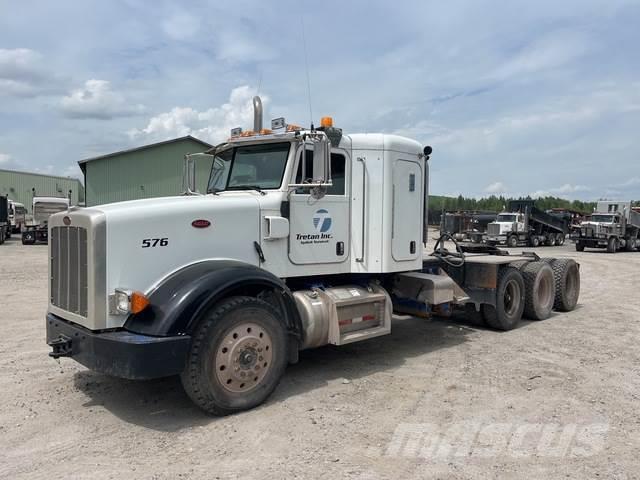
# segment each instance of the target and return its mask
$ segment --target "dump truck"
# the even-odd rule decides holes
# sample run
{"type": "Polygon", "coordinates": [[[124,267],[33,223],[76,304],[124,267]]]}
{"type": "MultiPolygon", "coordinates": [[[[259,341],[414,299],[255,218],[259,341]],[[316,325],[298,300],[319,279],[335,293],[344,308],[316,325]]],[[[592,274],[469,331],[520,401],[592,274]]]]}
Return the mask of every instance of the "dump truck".
{"type": "Polygon", "coordinates": [[[488,224],[495,220],[497,212],[475,211],[452,211],[448,212],[444,212],[441,217],[440,234],[447,233],[451,235],[458,241],[468,241],[476,243],[481,243],[486,233],[488,224]]]}
{"type": "Polygon", "coordinates": [[[70,205],[69,198],[63,197],[56,197],[34,196],[32,203],[33,220],[27,222],[22,232],[22,245],[32,245],[38,243],[48,243],[48,222],[51,215],[59,212],[68,210],[70,205]]]}
{"type": "Polygon", "coordinates": [[[596,211],[587,220],[582,222],[579,229],[573,233],[571,238],[575,243],[576,251],[584,251],[585,247],[594,248],[604,248],[610,253],[614,253],[622,249],[626,251],[635,251],[640,245],[640,213],[633,209],[630,201],[597,201],[596,211]]]}
{"type": "Polygon", "coordinates": [[[7,196],[0,196],[0,245],[4,244],[5,240],[10,237],[11,224],[9,218],[9,204],[7,196]]]}
{"type": "Polygon", "coordinates": [[[523,245],[534,247],[541,245],[551,246],[564,244],[566,237],[569,232],[569,224],[566,219],[557,217],[537,208],[534,200],[515,200],[509,202],[507,211],[497,215],[496,220],[488,225],[485,243],[492,245],[505,245],[511,248],[523,245]]]}
{"type": "Polygon", "coordinates": [[[500,331],[515,328],[522,318],[547,319],[553,310],[571,311],[578,301],[580,277],[577,263],[572,260],[541,259],[535,255],[511,255],[486,245],[461,246],[446,235],[437,240],[430,255],[426,247],[430,147],[401,136],[382,134],[345,134],[326,116],[317,128],[302,128],[274,118],[269,129],[263,128],[261,101],[255,96],[253,130],[233,129],[230,138],[205,152],[186,155],[184,166],[184,195],[124,202],[86,208],[74,208],[49,218],[49,303],[46,319],[46,336],[52,358],[71,358],[94,371],[121,378],[146,379],[178,375],[187,394],[195,404],[210,414],[225,415],[258,406],[274,391],[288,364],[297,362],[300,350],[331,345],[346,345],[391,334],[393,314],[446,317],[458,309],[500,331]],[[205,157],[212,165],[206,194],[196,191],[195,162],[205,157]]]}

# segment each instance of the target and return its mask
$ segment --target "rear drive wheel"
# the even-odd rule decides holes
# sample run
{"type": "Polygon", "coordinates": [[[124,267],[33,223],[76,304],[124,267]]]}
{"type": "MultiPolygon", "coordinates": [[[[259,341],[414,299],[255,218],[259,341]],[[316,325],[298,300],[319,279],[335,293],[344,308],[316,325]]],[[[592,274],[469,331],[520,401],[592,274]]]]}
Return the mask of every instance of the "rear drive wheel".
{"type": "Polygon", "coordinates": [[[513,248],[517,247],[518,243],[518,237],[517,239],[516,235],[511,235],[507,240],[507,245],[509,248],[513,248]]]}
{"type": "Polygon", "coordinates": [[[611,236],[608,240],[607,247],[607,252],[610,253],[614,253],[617,251],[618,243],[616,238],[611,236]]]}
{"type": "Polygon", "coordinates": [[[626,251],[630,252],[635,251],[637,243],[636,244],[636,239],[627,239],[626,243],[625,244],[625,251],[626,251]]]}
{"type": "Polygon", "coordinates": [[[555,285],[555,295],[553,308],[558,311],[567,312],[575,309],[579,297],[580,289],[580,278],[579,265],[572,259],[565,259],[545,258],[540,260],[549,264],[553,270],[555,285]]]}
{"type": "Polygon", "coordinates": [[[553,246],[555,242],[555,235],[552,233],[549,234],[548,233],[545,239],[545,245],[548,246],[553,246]]]}
{"type": "Polygon", "coordinates": [[[544,320],[550,316],[554,304],[555,292],[554,277],[552,268],[547,263],[534,261],[527,264],[521,268],[525,286],[525,302],[524,313],[525,317],[535,320],[544,320]]]}
{"type": "Polygon", "coordinates": [[[534,247],[538,247],[540,243],[540,240],[538,236],[536,235],[534,235],[530,237],[530,246],[536,248],[534,247]]]}
{"type": "Polygon", "coordinates": [[[181,377],[185,391],[195,404],[207,412],[216,415],[226,415],[252,408],[262,403],[275,389],[286,368],[287,358],[287,342],[285,328],[278,319],[282,315],[270,304],[254,297],[239,296],[227,299],[210,310],[196,330],[188,357],[186,368],[181,377]]]}
{"type": "Polygon", "coordinates": [[[485,304],[482,305],[482,311],[484,319],[490,327],[500,330],[510,330],[516,327],[521,319],[524,307],[524,297],[525,289],[522,275],[519,270],[513,267],[503,267],[499,274],[498,279],[496,293],[496,306],[485,304]]]}
{"type": "Polygon", "coordinates": [[[556,246],[560,246],[564,244],[565,240],[565,238],[564,234],[558,234],[556,235],[555,244],[556,246]]]}
{"type": "Polygon", "coordinates": [[[583,243],[579,242],[577,242],[575,246],[576,250],[576,251],[583,252],[585,249],[585,245],[583,243]]]}

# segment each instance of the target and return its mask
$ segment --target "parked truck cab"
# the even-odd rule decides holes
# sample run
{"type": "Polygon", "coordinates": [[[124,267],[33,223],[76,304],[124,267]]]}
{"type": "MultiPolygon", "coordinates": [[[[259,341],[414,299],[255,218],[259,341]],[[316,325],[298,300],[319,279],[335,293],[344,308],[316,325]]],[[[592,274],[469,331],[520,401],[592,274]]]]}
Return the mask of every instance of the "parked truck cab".
{"type": "Polygon", "coordinates": [[[594,248],[605,248],[610,254],[622,249],[629,251],[635,251],[640,244],[640,214],[632,209],[630,201],[625,202],[599,201],[595,211],[588,220],[582,222],[579,228],[574,231],[571,238],[575,243],[577,251],[584,251],[585,247],[594,248]]]}
{"type": "Polygon", "coordinates": [[[455,307],[475,312],[494,328],[506,330],[516,327],[523,313],[531,318],[548,318],[552,309],[573,310],[578,297],[579,275],[576,263],[534,258],[467,254],[460,247],[450,253],[441,241],[433,256],[425,256],[429,148],[401,136],[380,134],[345,134],[325,117],[319,129],[304,129],[275,118],[270,129],[262,128],[261,102],[256,96],[254,128],[250,131],[233,130],[231,138],[204,153],[188,155],[185,160],[185,195],[124,202],[87,208],[74,208],[52,216],[49,221],[50,281],[47,336],[53,358],[71,357],[94,371],[135,380],[180,374],[187,395],[207,413],[226,414],[257,406],[274,390],[288,363],[297,361],[298,350],[331,344],[342,345],[389,334],[394,311],[429,316],[435,312],[446,315],[455,307]],[[206,194],[195,191],[194,162],[203,156],[213,161],[206,194]]]}

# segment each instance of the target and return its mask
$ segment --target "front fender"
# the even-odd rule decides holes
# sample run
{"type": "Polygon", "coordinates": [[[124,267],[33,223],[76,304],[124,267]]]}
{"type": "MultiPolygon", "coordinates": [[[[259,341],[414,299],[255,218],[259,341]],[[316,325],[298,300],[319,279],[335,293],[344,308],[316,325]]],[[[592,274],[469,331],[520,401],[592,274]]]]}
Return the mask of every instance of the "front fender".
{"type": "Polygon", "coordinates": [[[157,336],[191,335],[201,317],[211,306],[235,290],[243,287],[267,289],[276,293],[285,314],[283,320],[289,332],[300,339],[301,333],[301,321],[292,294],[283,281],[269,272],[249,264],[232,260],[210,260],[187,266],[169,275],[149,296],[150,304],[147,308],[138,314],[129,316],[124,326],[125,330],[146,335],[157,336]]]}

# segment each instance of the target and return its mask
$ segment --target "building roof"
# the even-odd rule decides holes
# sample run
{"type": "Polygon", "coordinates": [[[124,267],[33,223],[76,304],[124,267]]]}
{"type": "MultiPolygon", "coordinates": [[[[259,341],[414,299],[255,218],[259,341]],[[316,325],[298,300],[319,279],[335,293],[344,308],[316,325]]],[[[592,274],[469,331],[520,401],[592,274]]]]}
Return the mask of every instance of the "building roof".
{"type": "Polygon", "coordinates": [[[201,144],[206,147],[211,148],[212,145],[204,141],[194,137],[190,135],[185,136],[176,138],[155,143],[132,148],[119,151],[99,156],[89,158],[78,161],[78,163],[83,171],[84,171],[83,165],[88,162],[107,158],[123,154],[135,152],[159,146],[173,143],[185,140],[192,140],[201,144]]]}
{"type": "Polygon", "coordinates": [[[57,179],[64,180],[76,181],[80,182],[79,178],[71,176],[67,176],[53,175],[44,173],[36,172],[31,172],[18,170],[4,169],[0,169],[0,172],[6,172],[15,174],[28,175],[32,175],[57,179]]]}

